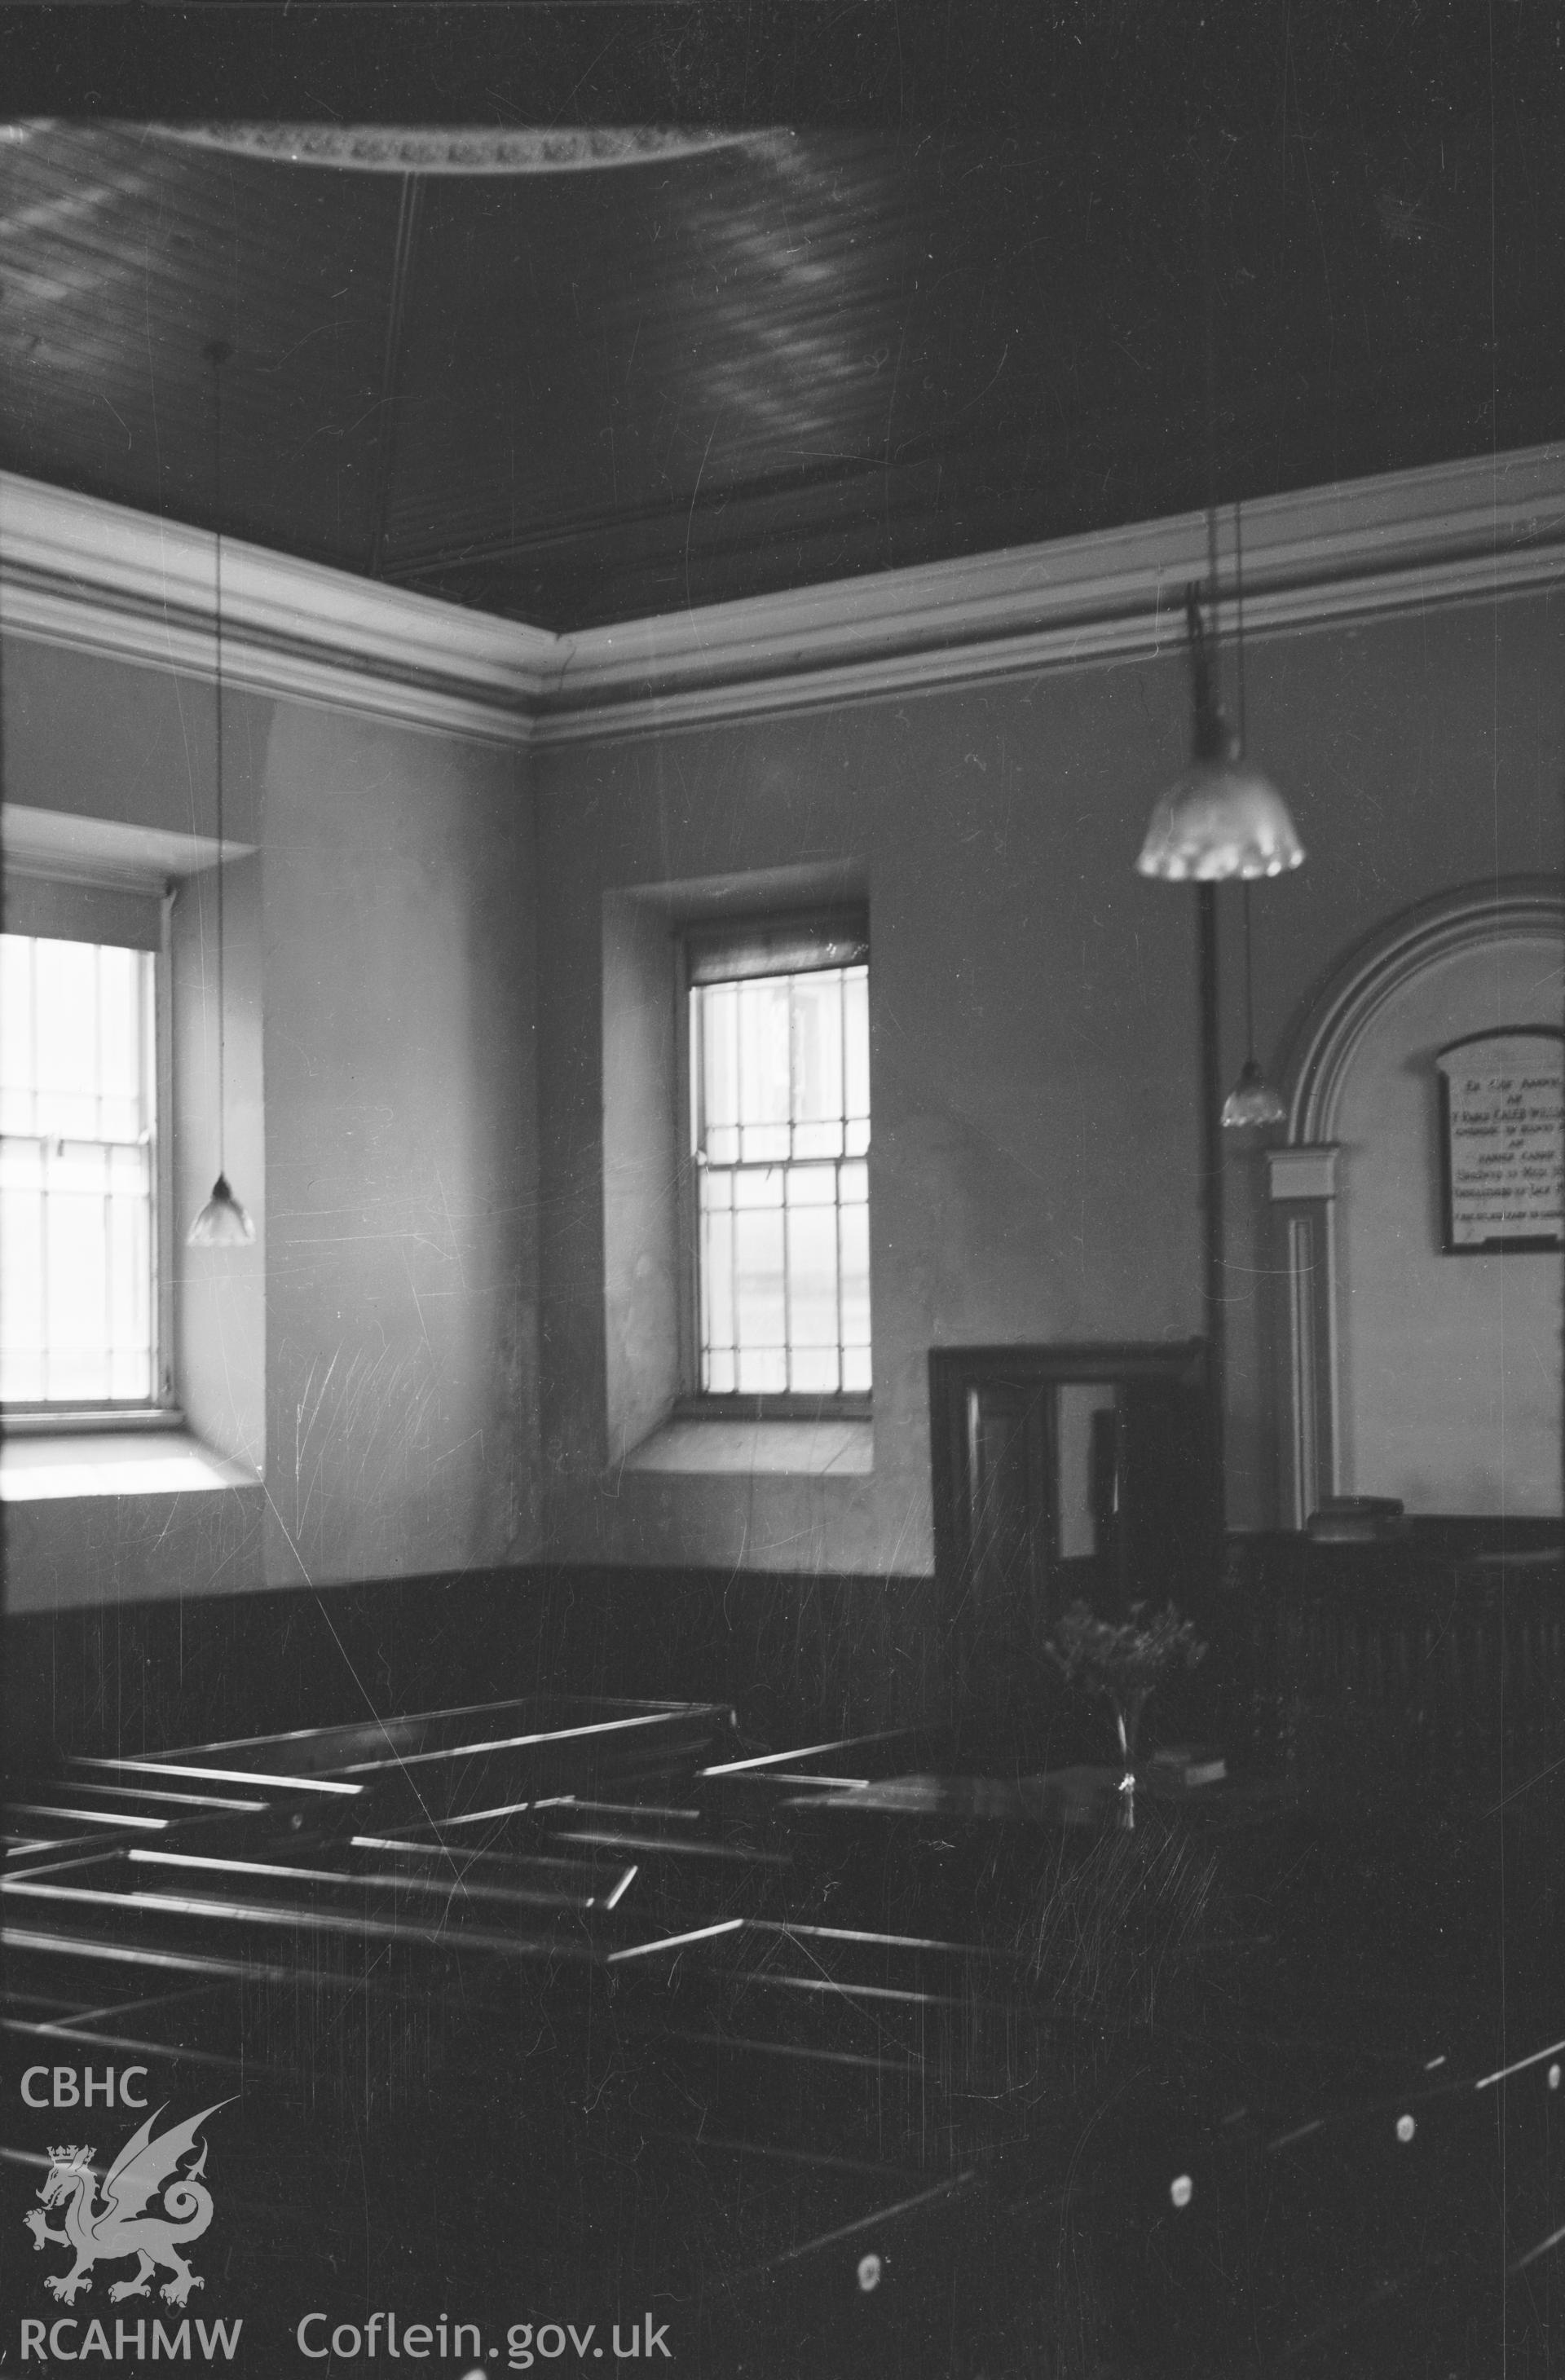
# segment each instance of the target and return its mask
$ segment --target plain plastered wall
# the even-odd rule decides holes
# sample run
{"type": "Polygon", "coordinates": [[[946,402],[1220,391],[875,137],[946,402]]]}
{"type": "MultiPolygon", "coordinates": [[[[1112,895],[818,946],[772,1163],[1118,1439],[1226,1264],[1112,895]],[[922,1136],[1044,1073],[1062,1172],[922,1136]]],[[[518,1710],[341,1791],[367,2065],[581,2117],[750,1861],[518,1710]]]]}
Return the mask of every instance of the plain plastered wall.
{"type": "MultiPolygon", "coordinates": [[[[926,1354],[937,1344],[1180,1339],[1200,1330],[1193,904],[1186,892],[1138,880],[1133,863],[1154,793],[1182,761],[1189,725],[1183,659],[1175,655],[1001,684],[559,748],[538,757],[541,1102],[544,1470],[548,1544],[564,1558],[866,1572],[927,1571],[931,1560],[926,1354]],[[867,1478],[641,1475],[607,1459],[602,1234],[602,932],[603,899],[686,877],[837,861],[857,865],[868,884],[871,940],[874,1472],[867,1478]]],[[[1559,868],[1565,604],[1538,597],[1255,639],[1248,653],[1250,747],[1286,787],[1310,854],[1302,872],[1258,890],[1254,903],[1257,1044],[1272,1061],[1311,994],[1377,921],[1450,885],[1559,868]]],[[[1262,1527],[1278,1519],[1267,1238],[1258,1156],[1234,1149],[1227,1160],[1230,1521],[1262,1527]]],[[[1226,1074],[1244,1055],[1239,894],[1221,894],[1226,1074]]]]}
{"type": "Polygon", "coordinates": [[[536,1443],[532,1019],[534,896],[528,805],[511,756],[304,707],[277,707],[267,741],[264,936],[269,1239],[268,1442],[277,1452],[269,1503],[268,1570],[273,1582],[401,1575],[523,1559],[534,1548],[532,1453],[536,1443]]]}
{"type": "Polygon", "coordinates": [[[171,1145],[175,1179],[173,1245],[164,1254],[173,1274],[176,1373],[179,1400],[192,1430],[208,1447],[265,1475],[265,1335],[266,1232],[263,1050],[261,959],[261,861],[254,856],[228,863],[223,871],[223,995],[226,1016],[220,1062],[217,965],[217,869],[209,868],[181,881],[173,907],[168,958],[172,979],[168,1004],[179,1062],[175,1070],[172,1127],[161,1136],[166,1162],[171,1145]],[[255,1228],[255,1242],[240,1248],[191,1247],[184,1235],[211,1194],[220,1161],[255,1228]],[[219,1132],[220,1077],[225,1128],[219,1132]]]}
{"type": "MultiPolygon", "coordinates": [[[[1188,703],[1180,655],[1021,681],[516,755],[302,705],[229,696],[228,831],[258,847],[265,1120],[265,1488],[180,1499],[100,1499],[10,1508],[6,1579],[13,1606],[398,1574],[554,1553],[579,1560],[862,1573],[927,1572],[930,1558],[926,1353],[932,1344],[1184,1338],[1201,1328],[1192,902],[1132,869],[1151,797],[1184,755],[1188,703]],[[604,902],[675,883],[797,869],[842,871],[867,890],[872,929],[874,1472],[834,1476],[643,1475],[610,1459],[605,1309],[604,902]]],[[[1311,857],[1256,899],[1257,1038],[1266,1059],[1347,949],[1394,912],[1452,885],[1558,868],[1565,751],[1565,603],[1530,598],[1251,642],[1251,746],[1287,787],[1311,857]]],[[[210,832],[212,691],[168,674],[10,638],[3,651],[7,800],[131,823],[210,832]]],[[[1230,1518],[1258,1526],[1276,1517],[1266,1226],[1257,1160],[1237,1151],[1229,1161],[1230,1518]]],[[[1241,1058],[1237,897],[1222,894],[1228,1073],[1241,1058]]]]}
{"type": "Polygon", "coordinates": [[[540,868],[552,892],[540,926],[540,1072],[544,1174],[545,1473],[552,1545],[573,1557],[745,1563],[763,1569],[923,1570],[930,1560],[927,1353],[932,1343],[1083,1337],[1186,1338],[1200,1326],[1189,1003],[1167,994],[1192,971],[1192,910],[1134,878],[1128,808],[1112,772],[1155,785],[1164,741],[1130,674],[1098,671],[990,689],[547,754],[538,765],[540,868]],[[673,1477],[604,1466],[601,1225],[591,1190],[601,1164],[601,895],[670,879],[834,862],[854,866],[867,884],[871,943],[871,1210],[875,1357],[874,1472],[868,1477],[673,1477]]]}
{"type": "MultiPolygon", "coordinates": [[[[458,738],[382,726],[357,715],[230,691],[225,705],[227,832],[259,847],[229,921],[243,930],[251,913],[257,970],[230,982],[230,1008],[249,991],[238,1036],[258,1037],[263,1052],[265,1176],[256,1205],[264,1218],[265,1484],[212,1494],[60,1500],[7,1507],[6,1591],[10,1609],[424,1572],[525,1559],[535,1548],[536,1332],[533,881],[527,787],[516,755],[458,738]]],[[[176,832],[211,832],[212,689],[164,672],[11,638],[3,651],[7,801],[176,832]]]]}
{"type": "MultiPolygon", "coordinates": [[[[0,641],[0,690],[4,702],[6,802],[167,832],[211,836],[214,833],[215,689],[172,673],[16,637],[0,641]]],[[[224,839],[252,845],[259,838],[260,795],[258,742],[268,706],[230,691],[224,697],[224,839]]]]}

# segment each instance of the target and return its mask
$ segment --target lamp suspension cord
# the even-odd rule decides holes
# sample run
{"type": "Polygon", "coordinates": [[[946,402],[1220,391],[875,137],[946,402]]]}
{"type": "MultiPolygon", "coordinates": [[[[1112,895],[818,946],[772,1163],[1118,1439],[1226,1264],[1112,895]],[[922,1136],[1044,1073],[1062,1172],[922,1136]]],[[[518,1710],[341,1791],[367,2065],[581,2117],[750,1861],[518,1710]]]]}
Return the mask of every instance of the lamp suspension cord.
{"type": "Polygon", "coordinates": [[[213,371],[215,552],[215,723],[216,738],[215,795],[217,842],[217,983],[219,1015],[219,1172],[225,1180],[225,1040],[224,840],[224,758],[222,423],[222,366],[226,355],[224,343],[215,340],[208,350],[213,371]]]}
{"type": "MultiPolygon", "coordinates": [[[[1234,524],[1236,586],[1235,620],[1238,740],[1241,756],[1246,749],[1245,678],[1244,617],[1242,501],[1234,499],[1234,524]]],[[[1255,1059],[1251,899],[1251,881],[1247,876],[1242,880],[1242,901],[1245,1009],[1246,1059],[1255,1059]]]]}
{"type": "Polygon", "coordinates": [[[1238,733],[1241,754],[1246,749],[1246,728],[1244,620],[1242,502],[1236,497],[1234,504],[1235,567],[1236,571],[1236,687],[1238,733]]]}
{"type": "Polygon", "coordinates": [[[1205,426],[1210,640],[1215,668],[1219,589],[1216,408],[1216,350],[1215,292],[1211,211],[1211,164],[1208,138],[1203,163],[1202,242],[1204,297],[1205,426]]]}
{"type": "MultiPolygon", "coordinates": [[[[1220,1036],[1218,993],[1218,928],[1215,881],[1197,883],[1197,1000],[1200,1099],[1200,1146],[1203,1257],[1203,1316],[1207,1352],[1207,1453],[1211,1518],[1216,1545],[1220,1545],[1225,1524],[1223,1443],[1226,1395],[1224,1335],[1220,1036]]],[[[1217,650],[1218,598],[1216,296],[1212,211],[1213,158],[1209,126],[1202,142],[1202,257],[1205,346],[1205,415],[1210,626],[1209,650],[1213,707],[1219,710],[1217,650]]]]}

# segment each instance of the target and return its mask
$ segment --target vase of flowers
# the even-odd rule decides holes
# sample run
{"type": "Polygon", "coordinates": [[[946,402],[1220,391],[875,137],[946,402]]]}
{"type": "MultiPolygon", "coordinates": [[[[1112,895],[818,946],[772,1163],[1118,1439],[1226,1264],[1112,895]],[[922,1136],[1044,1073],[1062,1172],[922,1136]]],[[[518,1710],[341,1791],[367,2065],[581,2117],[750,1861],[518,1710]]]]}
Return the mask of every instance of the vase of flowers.
{"type": "Polygon", "coordinates": [[[1063,1613],[1046,1648],[1070,1685],[1106,1698],[1112,1708],[1122,1772],[1118,1790],[1118,1824],[1125,1829],[1134,1827],[1134,1765],[1140,1722],[1146,1703],[1160,1680],[1176,1665],[1193,1669],[1204,1657],[1207,1647],[1196,1638],[1193,1622],[1181,1617],[1171,1604],[1149,1618],[1145,1602],[1133,1603],[1123,1622],[1098,1619],[1085,1602],[1078,1600],[1063,1613]]]}

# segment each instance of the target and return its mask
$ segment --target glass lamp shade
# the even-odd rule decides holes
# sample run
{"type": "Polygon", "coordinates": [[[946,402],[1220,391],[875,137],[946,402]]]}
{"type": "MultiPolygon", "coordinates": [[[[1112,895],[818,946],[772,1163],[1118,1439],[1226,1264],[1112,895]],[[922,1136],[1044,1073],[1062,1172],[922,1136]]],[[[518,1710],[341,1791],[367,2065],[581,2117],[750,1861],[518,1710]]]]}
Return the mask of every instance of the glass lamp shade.
{"type": "Polygon", "coordinates": [[[187,1243],[193,1246],[233,1246],[254,1242],[255,1226],[244,1208],[235,1197],[224,1174],[218,1174],[211,1197],[191,1224],[187,1243]]]}
{"type": "Polygon", "coordinates": [[[1239,755],[1230,752],[1211,758],[1197,756],[1156,807],[1136,867],[1144,876],[1172,881],[1270,878],[1298,867],[1305,856],[1281,795],[1268,779],[1239,755]]]}
{"type": "Polygon", "coordinates": [[[1231,1129],[1275,1125],[1285,1121],[1286,1110],[1280,1098],[1267,1081],[1255,1056],[1246,1058],[1235,1087],[1225,1101],[1220,1115],[1221,1126],[1231,1129]]]}

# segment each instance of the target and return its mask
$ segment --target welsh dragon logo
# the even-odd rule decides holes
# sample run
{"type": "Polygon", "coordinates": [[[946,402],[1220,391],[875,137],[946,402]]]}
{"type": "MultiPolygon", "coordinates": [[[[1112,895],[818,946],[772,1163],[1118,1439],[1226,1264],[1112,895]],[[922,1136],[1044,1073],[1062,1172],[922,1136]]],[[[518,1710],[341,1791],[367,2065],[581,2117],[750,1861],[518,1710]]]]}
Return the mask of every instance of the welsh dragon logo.
{"type": "Polygon", "coordinates": [[[193,2151],[200,2128],[224,2102],[218,2102],[154,2138],[153,2127],[164,2109],[155,2110],[121,2149],[99,2189],[91,2168],[91,2146],[52,2146],[50,2169],[37,2194],[46,2208],[64,2204],[64,2228],[51,2228],[40,2209],[30,2209],[23,2218],[39,2251],[55,2244],[73,2250],[76,2261],[69,2273],[45,2276],[45,2288],[67,2304],[91,2288],[91,2265],[138,2257],[137,2274],[109,2287],[111,2301],[149,2295],[152,2277],[160,2266],[174,2275],[159,2292],[166,2302],[183,2306],[192,2289],[204,2286],[178,2251],[208,2229],[214,2202],[200,2180],[208,2153],[204,2141],[197,2162],[182,2174],[179,2162],[193,2151]]]}

